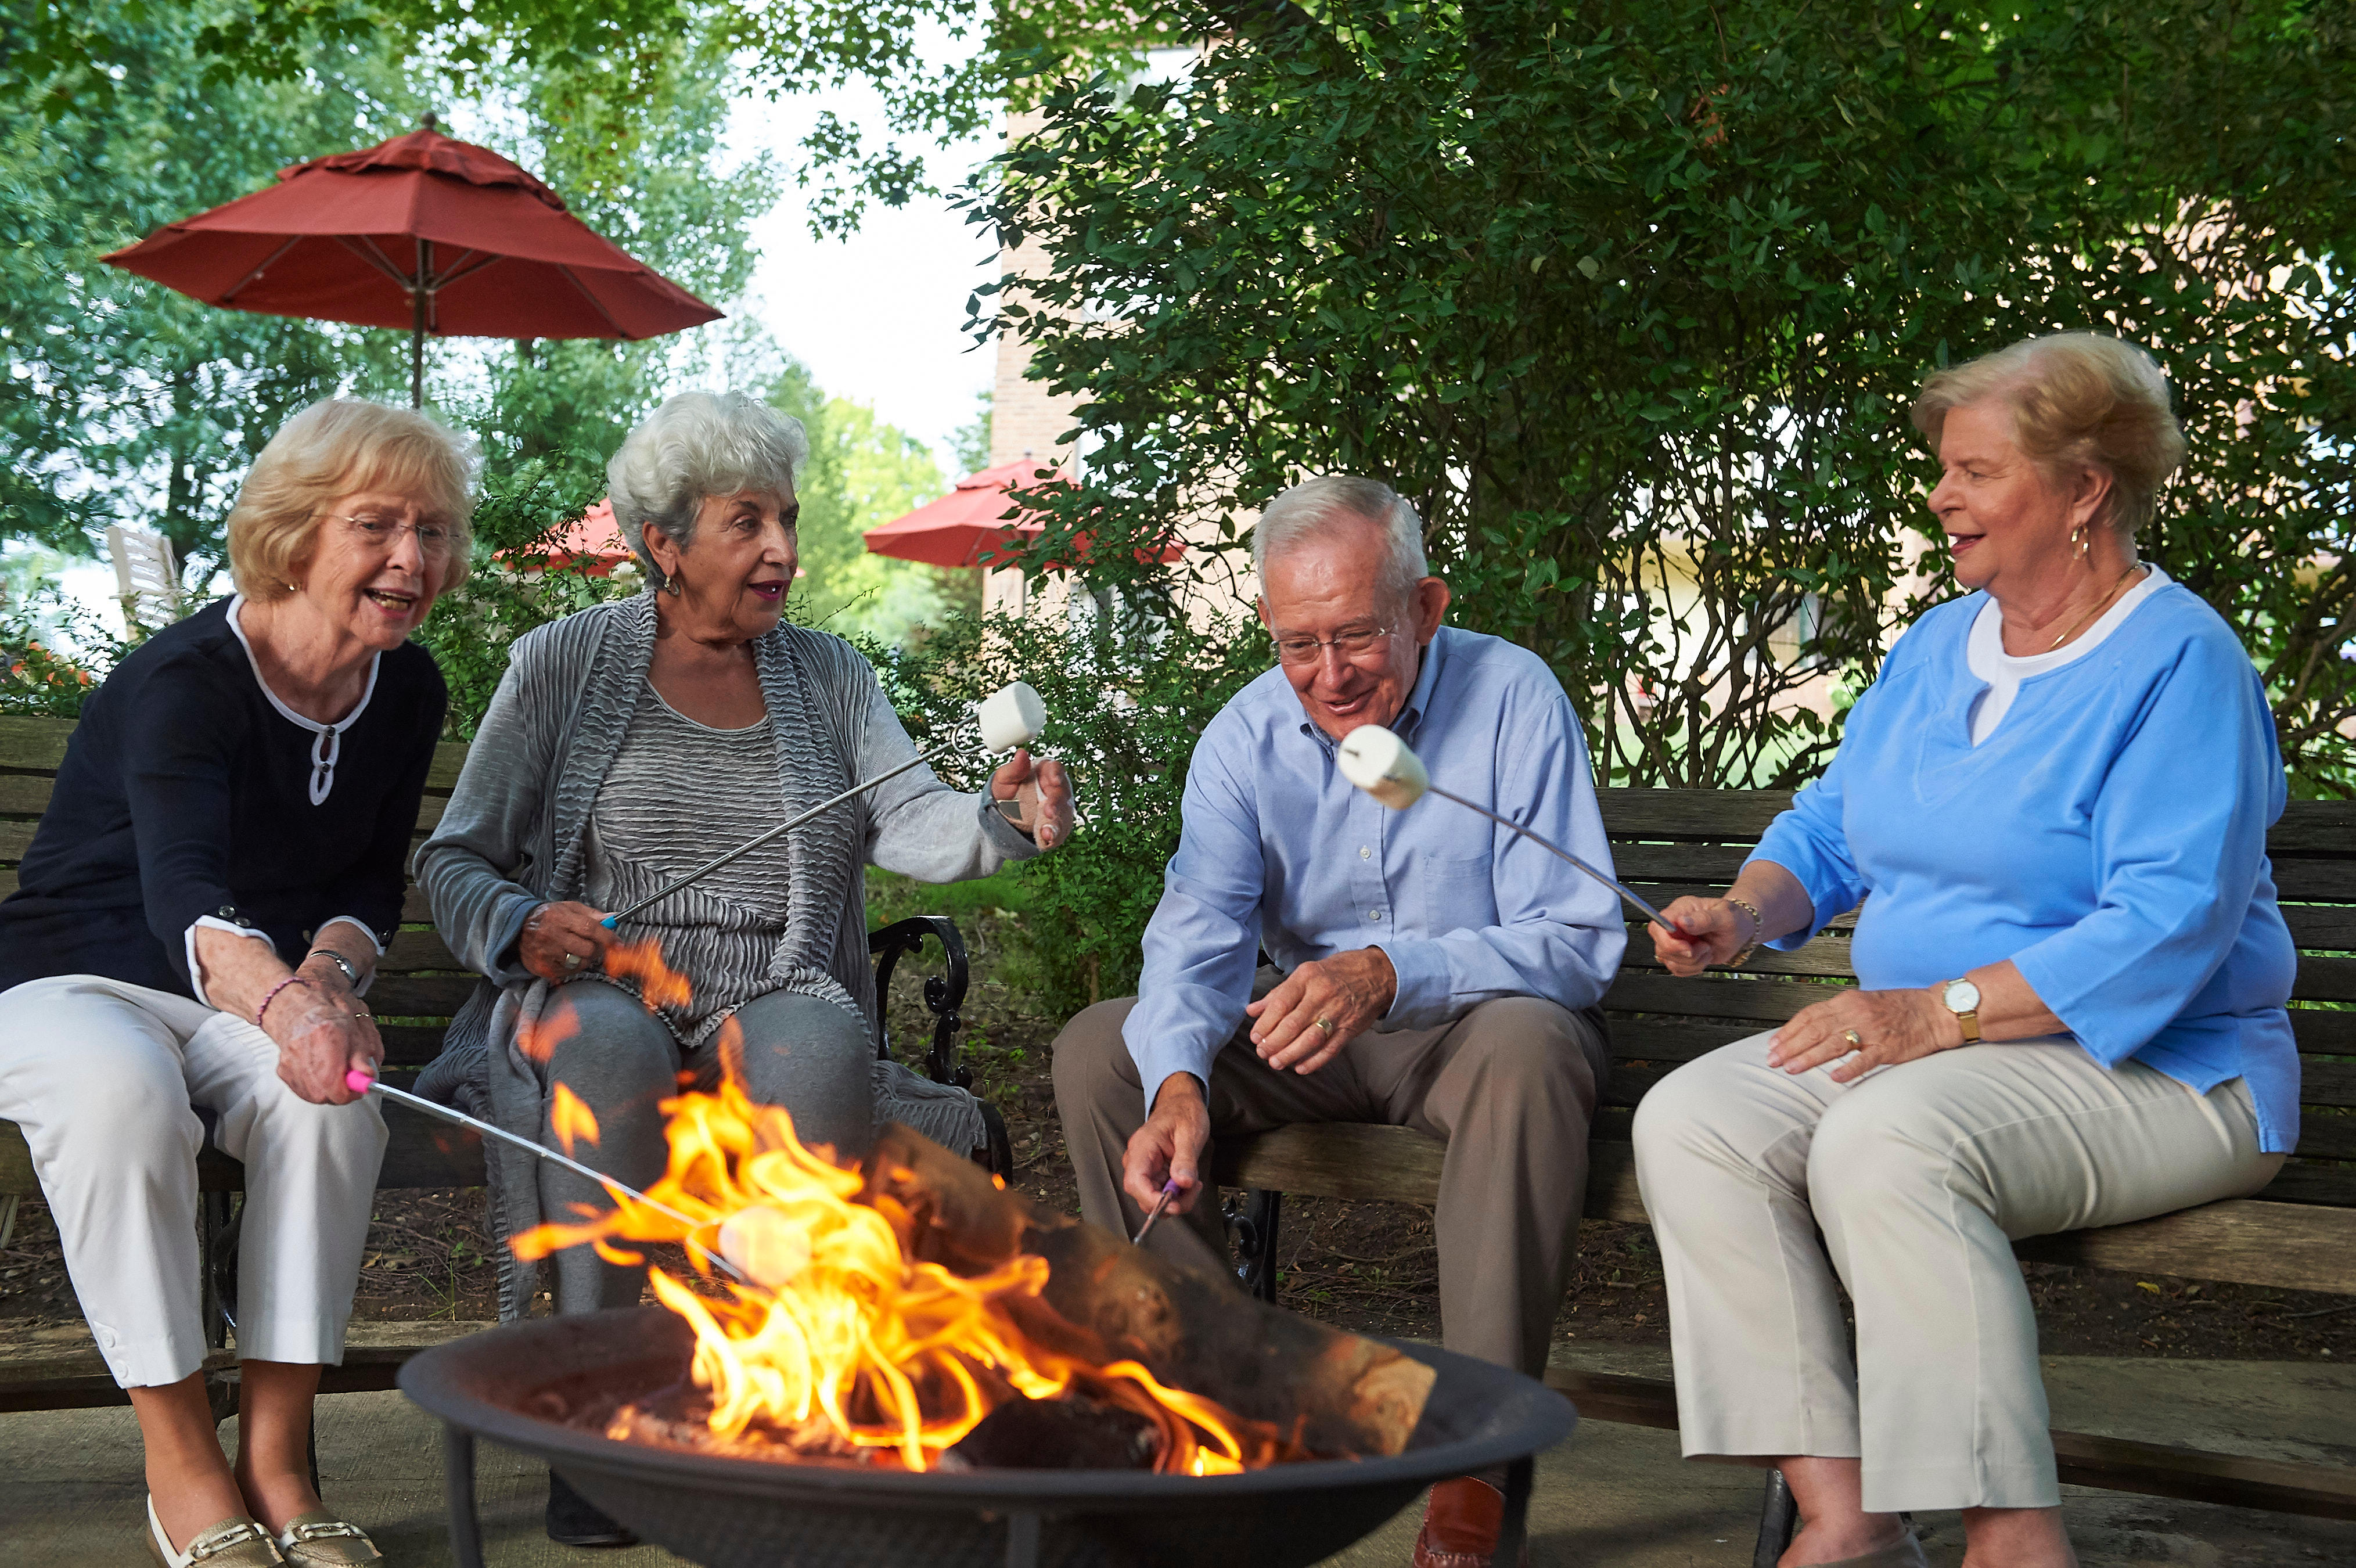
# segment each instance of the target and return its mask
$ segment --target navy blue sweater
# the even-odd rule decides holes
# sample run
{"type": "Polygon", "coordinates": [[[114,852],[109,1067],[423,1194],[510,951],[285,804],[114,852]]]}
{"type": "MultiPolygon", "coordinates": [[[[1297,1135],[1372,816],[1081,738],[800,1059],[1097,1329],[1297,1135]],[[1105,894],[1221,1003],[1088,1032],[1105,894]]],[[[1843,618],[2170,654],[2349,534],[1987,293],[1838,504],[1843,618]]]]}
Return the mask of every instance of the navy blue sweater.
{"type": "Polygon", "coordinates": [[[350,915],[386,941],[399,923],[411,833],[447,703],[444,684],[430,654],[412,642],[381,655],[373,686],[356,715],[337,726],[337,756],[323,798],[314,802],[316,733],[281,714],[262,685],[220,601],[157,633],[130,655],[86,701],[37,832],[18,870],[19,890],[0,904],[0,990],[38,977],[88,972],[191,996],[185,934],[204,915],[260,929],[289,964],[298,963],[323,922],[350,915]]]}

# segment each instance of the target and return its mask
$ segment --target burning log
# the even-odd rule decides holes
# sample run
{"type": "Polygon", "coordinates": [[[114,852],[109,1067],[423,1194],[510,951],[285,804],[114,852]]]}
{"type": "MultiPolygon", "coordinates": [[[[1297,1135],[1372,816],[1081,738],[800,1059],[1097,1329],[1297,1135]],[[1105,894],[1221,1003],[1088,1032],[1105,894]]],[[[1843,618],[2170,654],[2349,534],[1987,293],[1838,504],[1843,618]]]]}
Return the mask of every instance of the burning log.
{"type": "Polygon", "coordinates": [[[1405,1449],[1435,1376],[1429,1366],[1371,1340],[1330,1328],[1245,1295],[1224,1280],[1181,1267],[1105,1231],[1001,1190],[978,1166],[895,1123],[879,1134],[860,1199],[890,1218],[908,1255],[969,1276],[985,1273],[1027,1253],[1048,1262],[1048,1281],[1037,1297],[1008,1300],[1008,1310],[1034,1339],[1078,1360],[1098,1365],[1134,1359],[1165,1384],[1210,1398],[1239,1416],[1288,1431],[1301,1446],[1319,1454],[1395,1455],[1405,1449]]]}
{"type": "Polygon", "coordinates": [[[1005,1190],[970,1163],[898,1125],[884,1130],[862,1171],[843,1169],[798,1143],[784,1109],[753,1103],[732,1079],[715,1094],[685,1094],[669,1102],[670,1168],[645,1195],[620,1194],[616,1209],[571,1224],[546,1224],[511,1240],[520,1257],[590,1241],[617,1259],[614,1240],[689,1242],[712,1295],[655,1267],[648,1274],[657,1296],[694,1331],[690,1389],[615,1393],[600,1411],[573,1413],[616,1439],[781,1459],[925,1468],[1024,1462],[1037,1467],[1130,1467],[1205,1476],[1316,1457],[1397,1455],[1408,1445],[1435,1375],[1424,1362],[1255,1302],[1220,1279],[1183,1269],[1005,1190]],[[743,1280],[712,1281],[701,1249],[716,1243],[743,1280]]]}

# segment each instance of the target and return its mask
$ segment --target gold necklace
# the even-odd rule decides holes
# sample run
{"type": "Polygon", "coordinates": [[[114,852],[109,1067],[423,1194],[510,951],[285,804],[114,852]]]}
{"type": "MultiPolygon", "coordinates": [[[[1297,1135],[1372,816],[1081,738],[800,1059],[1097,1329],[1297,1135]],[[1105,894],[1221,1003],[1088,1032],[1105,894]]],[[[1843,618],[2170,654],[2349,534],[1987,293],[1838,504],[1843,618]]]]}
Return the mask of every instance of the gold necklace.
{"type": "Polygon", "coordinates": [[[2140,569],[2143,564],[2136,562],[2129,565],[2094,608],[2055,639],[2045,651],[2051,651],[2059,649],[2065,642],[2094,619],[2108,607],[2129,576],[2140,569]]]}

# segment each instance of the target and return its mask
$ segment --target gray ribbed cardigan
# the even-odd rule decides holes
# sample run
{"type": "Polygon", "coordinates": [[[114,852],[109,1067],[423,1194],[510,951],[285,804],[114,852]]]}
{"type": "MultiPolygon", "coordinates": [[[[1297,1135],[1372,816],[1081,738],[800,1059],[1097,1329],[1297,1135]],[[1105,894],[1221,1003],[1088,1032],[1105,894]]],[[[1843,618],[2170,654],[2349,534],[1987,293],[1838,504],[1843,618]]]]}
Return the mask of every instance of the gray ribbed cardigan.
{"type": "MultiPolygon", "coordinates": [[[[445,943],[461,962],[486,978],[449,1026],[443,1052],[424,1075],[420,1090],[529,1138],[541,1135],[541,1084],[512,1047],[519,1026],[538,1021],[553,988],[507,959],[529,914],[542,903],[582,897],[589,813],[650,667],[658,618],[650,592],[576,613],[519,638],[438,828],[415,854],[414,872],[445,943]]],[[[822,966],[802,966],[785,987],[851,1004],[874,1026],[878,1007],[867,959],[862,861],[933,883],[985,875],[1037,847],[991,807],[987,794],[958,794],[922,766],[860,796],[793,834],[787,950],[826,954],[822,966]]],[[[757,674],[778,743],[780,788],[792,812],[909,759],[916,751],[868,663],[844,640],[825,633],[784,624],[754,644],[757,674]]],[[[541,1222],[530,1157],[494,1143],[487,1150],[495,1224],[508,1236],[541,1222]]],[[[501,1317],[521,1316],[537,1288],[537,1268],[521,1268],[501,1249],[501,1317]]]]}

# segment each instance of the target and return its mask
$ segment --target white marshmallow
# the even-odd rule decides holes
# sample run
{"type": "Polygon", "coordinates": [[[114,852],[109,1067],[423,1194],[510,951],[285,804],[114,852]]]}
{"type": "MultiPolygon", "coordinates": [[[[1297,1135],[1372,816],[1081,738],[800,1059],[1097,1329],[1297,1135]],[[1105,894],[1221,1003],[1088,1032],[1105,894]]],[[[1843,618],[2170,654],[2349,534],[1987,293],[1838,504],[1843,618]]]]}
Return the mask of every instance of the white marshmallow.
{"type": "Polygon", "coordinates": [[[776,1208],[760,1203],[739,1211],[720,1225],[716,1250],[750,1282],[775,1291],[795,1278],[809,1264],[813,1251],[806,1231],[776,1208]]]}
{"type": "Polygon", "coordinates": [[[1430,785],[1430,777],[1419,758],[1396,734],[1380,725],[1365,725],[1354,729],[1340,744],[1338,751],[1340,769],[1353,784],[1393,810],[1404,810],[1420,799],[1430,785]]]}
{"type": "Polygon", "coordinates": [[[1017,681],[1005,687],[978,705],[977,717],[983,746],[989,752],[1009,751],[1035,740],[1044,726],[1046,716],[1042,698],[1027,682],[1017,681]]]}

